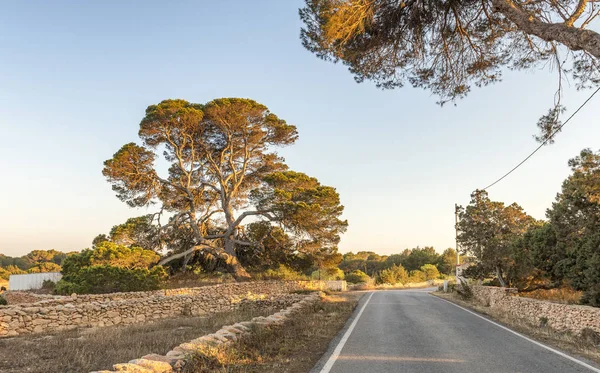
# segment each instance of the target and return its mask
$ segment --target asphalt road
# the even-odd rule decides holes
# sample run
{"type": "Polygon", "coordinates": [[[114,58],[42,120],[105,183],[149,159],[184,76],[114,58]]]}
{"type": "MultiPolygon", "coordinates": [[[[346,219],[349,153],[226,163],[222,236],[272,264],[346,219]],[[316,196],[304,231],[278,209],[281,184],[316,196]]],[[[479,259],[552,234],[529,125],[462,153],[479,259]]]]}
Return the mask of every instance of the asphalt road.
{"type": "MultiPolygon", "coordinates": [[[[425,373],[535,373],[600,372],[596,364],[590,369],[533,343],[445,301],[430,295],[425,291],[378,291],[364,296],[348,325],[333,342],[329,351],[311,372],[318,373],[382,373],[395,372],[410,373],[414,372],[425,373]]],[[[593,366],[588,360],[584,362],[593,366]]]]}

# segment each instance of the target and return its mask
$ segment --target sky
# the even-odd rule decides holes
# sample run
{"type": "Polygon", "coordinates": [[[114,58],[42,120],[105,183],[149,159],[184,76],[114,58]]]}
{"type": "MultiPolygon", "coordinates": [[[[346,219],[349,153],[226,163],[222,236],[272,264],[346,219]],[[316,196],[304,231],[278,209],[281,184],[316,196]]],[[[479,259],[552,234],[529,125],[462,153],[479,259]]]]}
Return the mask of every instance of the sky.
{"type": "MultiPolygon", "coordinates": [[[[297,15],[302,0],[223,1],[114,1],[89,2],[41,1],[3,2],[0,29],[0,253],[19,256],[35,249],[79,250],[89,246],[95,236],[126,220],[155,210],[131,209],[117,199],[102,174],[103,162],[127,142],[137,141],[138,126],[146,107],[171,97],[202,103],[221,97],[248,97],[262,103],[281,118],[297,126],[300,137],[296,144],[280,151],[292,169],[306,173],[338,189],[350,225],[340,244],[340,252],[367,250],[388,254],[418,246],[434,246],[439,252],[454,245],[454,203],[468,204],[472,190],[485,187],[514,166],[535,148],[536,121],[552,105],[557,76],[547,69],[506,73],[502,83],[474,91],[455,105],[438,106],[431,93],[418,89],[378,90],[372,82],[357,84],[343,65],[321,61],[303,48],[299,39],[301,24],[297,15]]],[[[543,218],[569,172],[567,161],[584,148],[600,149],[600,97],[596,98],[567,125],[553,146],[546,147],[506,179],[489,190],[490,198],[508,203],[517,202],[533,217],[543,218]]],[[[591,92],[579,92],[567,84],[564,101],[570,114],[591,92]]]]}

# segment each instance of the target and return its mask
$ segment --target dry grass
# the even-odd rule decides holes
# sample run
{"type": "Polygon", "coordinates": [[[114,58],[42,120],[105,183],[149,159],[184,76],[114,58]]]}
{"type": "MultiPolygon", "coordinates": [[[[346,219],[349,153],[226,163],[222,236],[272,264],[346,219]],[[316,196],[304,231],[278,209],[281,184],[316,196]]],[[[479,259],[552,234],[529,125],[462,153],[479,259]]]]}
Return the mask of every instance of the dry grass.
{"type": "Polygon", "coordinates": [[[159,320],[146,324],[75,330],[55,333],[0,339],[0,372],[7,373],[27,372],[36,373],[46,373],[89,372],[95,370],[109,369],[113,364],[126,362],[150,353],[164,354],[179,344],[216,331],[223,326],[250,319],[256,316],[266,316],[278,311],[273,309],[242,308],[235,311],[216,314],[205,317],[186,317],[159,320]]]}
{"type": "Polygon", "coordinates": [[[171,276],[165,285],[165,288],[170,289],[194,287],[198,287],[216,285],[218,284],[235,282],[235,279],[229,274],[196,274],[192,272],[187,272],[185,273],[179,273],[171,276]]]}
{"type": "Polygon", "coordinates": [[[209,349],[198,355],[195,361],[186,367],[186,373],[221,372],[242,372],[265,373],[269,372],[306,373],[311,369],[326,350],[331,339],[336,335],[353,312],[359,297],[357,293],[346,293],[342,295],[328,295],[323,300],[296,314],[282,326],[269,328],[257,328],[253,333],[246,335],[230,346],[209,349]]]}
{"type": "Polygon", "coordinates": [[[562,288],[548,289],[538,289],[533,291],[527,292],[519,292],[518,296],[542,300],[545,300],[559,303],[572,304],[579,304],[583,293],[582,291],[576,291],[569,287],[560,287],[562,288]]]}
{"type": "Polygon", "coordinates": [[[578,355],[593,361],[600,363],[600,346],[596,340],[597,336],[591,336],[584,338],[569,333],[556,331],[546,326],[534,325],[523,320],[506,314],[485,306],[473,301],[467,301],[461,300],[455,293],[449,293],[435,292],[433,294],[480,313],[488,316],[492,319],[512,329],[530,337],[538,341],[558,348],[576,355],[578,355]]]}

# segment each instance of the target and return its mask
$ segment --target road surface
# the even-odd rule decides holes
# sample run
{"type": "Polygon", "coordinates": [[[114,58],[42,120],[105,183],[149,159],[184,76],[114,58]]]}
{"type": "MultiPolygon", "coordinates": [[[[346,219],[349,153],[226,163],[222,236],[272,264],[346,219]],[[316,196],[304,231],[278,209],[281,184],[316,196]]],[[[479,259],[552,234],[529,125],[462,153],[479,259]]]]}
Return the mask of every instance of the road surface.
{"type": "Polygon", "coordinates": [[[333,342],[328,352],[313,369],[312,373],[385,373],[392,372],[413,373],[535,373],[600,372],[597,365],[577,358],[584,364],[594,365],[587,367],[540,346],[446,301],[430,295],[425,291],[381,291],[364,295],[349,324],[333,342]]]}

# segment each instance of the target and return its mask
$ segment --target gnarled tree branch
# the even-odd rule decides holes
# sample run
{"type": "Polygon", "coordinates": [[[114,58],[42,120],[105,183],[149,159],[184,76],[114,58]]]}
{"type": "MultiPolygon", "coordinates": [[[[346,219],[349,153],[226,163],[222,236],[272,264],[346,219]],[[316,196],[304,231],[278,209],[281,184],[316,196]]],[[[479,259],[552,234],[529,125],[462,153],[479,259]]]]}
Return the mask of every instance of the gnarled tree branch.
{"type": "Polygon", "coordinates": [[[563,44],[571,50],[576,51],[581,50],[586,51],[595,57],[600,59],[600,34],[588,29],[582,29],[570,26],[564,23],[549,23],[541,21],[530,14],[517,5],[511,0],[492,0],[494,10],[501,13],[520,28],[519,29],[528,34],[534,35],[548,42],[556,41],[563,44]]]}

